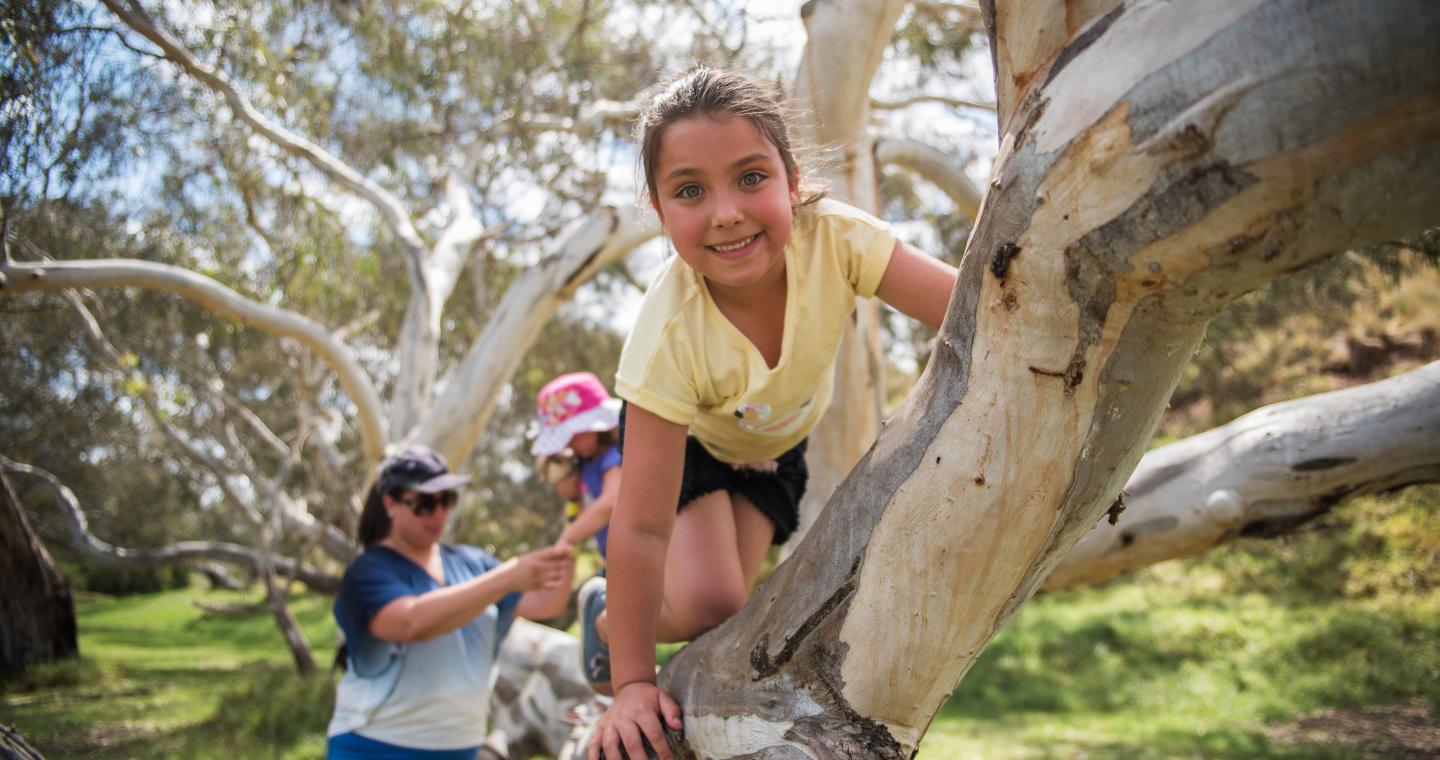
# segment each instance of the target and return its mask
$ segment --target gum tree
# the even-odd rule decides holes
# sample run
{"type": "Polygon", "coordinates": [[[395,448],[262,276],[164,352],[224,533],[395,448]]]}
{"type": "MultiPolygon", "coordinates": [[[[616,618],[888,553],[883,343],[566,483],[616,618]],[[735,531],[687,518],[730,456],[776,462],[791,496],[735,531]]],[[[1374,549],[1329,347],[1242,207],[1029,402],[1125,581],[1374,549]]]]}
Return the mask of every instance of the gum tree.
{"type": "Polygon", "coordinates": [[[1100,517],[1114,506],[1208,320],[1239,295],[1353,245],[1410,235],[1436,223],[1432,192],[1440,167],[1440,73],[1431,62],[1440,9],[1417,0],[1365,4],[1256,0],[1201,5],[1169,2],[993,2],[982,5],[995,62],[1001,146],[939,341],[923,377],[864,459],[839,488],[798,550],[760,586],[742,612],[671,659],[660,681],[684,705],[686,757],[910,757],[933,716],[988,642],[1100,517]]]}

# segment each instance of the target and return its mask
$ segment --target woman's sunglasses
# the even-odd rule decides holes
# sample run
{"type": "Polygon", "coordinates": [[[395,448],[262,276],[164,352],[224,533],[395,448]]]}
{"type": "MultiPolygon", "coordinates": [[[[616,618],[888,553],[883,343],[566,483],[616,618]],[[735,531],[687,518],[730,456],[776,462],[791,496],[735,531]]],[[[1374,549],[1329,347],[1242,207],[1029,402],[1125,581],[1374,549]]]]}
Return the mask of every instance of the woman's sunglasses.
{"type": "Polygon", "coordinates": [[[440,508],[448,510],[454,507],[457,501],[457,493],[451,489],[433,494],[420,493],[411,498],[397,499],[396,502],[403,504],[411,510],[415,516],[421,517],[427,516],[440,508]]]}

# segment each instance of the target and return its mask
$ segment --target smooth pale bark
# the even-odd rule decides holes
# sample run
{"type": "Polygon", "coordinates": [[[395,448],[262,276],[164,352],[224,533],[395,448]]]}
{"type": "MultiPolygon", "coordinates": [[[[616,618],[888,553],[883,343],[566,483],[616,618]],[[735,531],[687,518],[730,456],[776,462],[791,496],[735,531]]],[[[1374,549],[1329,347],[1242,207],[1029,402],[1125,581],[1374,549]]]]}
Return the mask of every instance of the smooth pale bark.
{"type": "Polygon", "coordinates": [[[283,309],[255,302],[209,278],[189,270],[140,260],[122,259],[94,259],[38,262],[34,263],[10,261],[0,264],[0,290],[8,293],[86,288],[133,287],[176,294],[228,319],[279,337],[293,339],[317,355],[334,372],[341,387],[356,407],[356,419],[367,460],[372,463],[380,461],[386,440],[381,401],[369,378],[346,346],[332,335],[331,331],[308,317],[283,309]]]}
{"type": "MultiPolygon", "coordinates": [[[[798,551],[761,585],[742,612],[671,659],[661,681],[685,707],[685,739],[694,757],[910,757],[938,709],[988,642],[1118,497],[1208,319],[1236,296],[1351,245],[1409,234],[1435,224],[1434,188],[1440,175],[1440,68],[1433,64],[1433,41],[1440,33],[1440,6],[1420,0],[1355,3],[1240,0],[1223,3],[1132,2],[1074,28],[1027,30],[1011,22],[995,40],[1004,139],[939,342],[923,378],[858,467],[841,486],[798,551]]],[[[989,7],[990,19],[1023,9],[1033,18],[1066,18],[1088,6],[1054,1],[989,7]]]]}
{"type": "Polygon", "coordinates": [[[1054,590],[1092,583],[1165,560],[1199,554],[1243,537],[1269,537],[1284,534],[1320,516],[1350,497],[1440,480],[1440,361],[1387,380],[1264,407],[1218,428],[1150,451],[1143,457],[1125,487],[1125,508],[1113,526],[1103,517],[1043,582],[1042,590],[1054,590]]]}
{"type": "Polygon", "coordinates": [[[340,585],[340,578],[308,565],[280,556],[268,557],[256,549],[224,542],[186,541],[151,549],[133,549],[115,546],[94,535],[89,528],[88,521],[74,493],[50,473],[36,467],[16,462],[0,455],[0,469],[36,476],[48,484],[71,529],[70,547],[100,562],[141,567],[153,567],[198,560],[214,560],[242,566],[257,574],[267,563],[279,574],[296,579],[315,590],[327,593],[338,593],[340,585]]]}
{"type": "Polygon", "coordinates": [[[485,327],[447,381],[445,388],[420,425],[416,439],[431,446],[452,462],[464,462],[481,438],[501,389],[519,365],[524,350],[531,345],[558,308],[601,267],[619,259],[644,242],[660,234],[659,226],[652,213],[633,207],[606,207],[574,225],[552,252],[521,274],[509,288],[485,327]]]}
{"type": "Polygon", "coordinates": [[[4,578],[4,592],[0,596],[0,676],[10,677],[24,672],[30,665],[72,657],[78,653],[77,632],[73,599],[68,584],[33,531],[5,473],[0,469],[0,578],[4,578]]]}
{"type": "MultiPolygon", "coordinates": [[[[870,132],[870,83],[889,43],[905,3],[894,0],[811,0],[801,10],[808,37],[793,90],[799,111],[807,117],[800,130],[809,143],[824,149],[830,170],[822,176],[831,195],[866,211],[879,213],[877,175],[870,132]]],[[[810,476],[801,510],[801,534],[878,434],[884,399],[883,361],[879,338],[880,307],[871,299],[860,300],[837,359],[835,383],[831,406],[812,433],[806,457],[810,476]]]]}
{"type": "Polygon", "coordinates": [[[982,194],[955,159],[934,147],[912,139],[886,137],[875,141],[875,160],[881,165],[895,165],[909,170],[930,182],[947,194],[954,205],[957,212],[973,220],[977,215],[982,198],[982,194]]]}
{"type": "Polygon", "coordinates": [[[400,199],[312,141],[288,129],[261,113],[224,73],[205,64],[172,35],[155,25],[138,6],[117,0],[101,0],[125,24],[155,45],[190,78],[224,98],[235,118],[281,150],[306,161],[326,177],[374,207],[407,258],[411,280],[411,298],[394,350],[397,373],[389,418],[393,438],[404,438],[429,404],[437,370],[442,313],[470,251],[485,232],[455,171],[447,174],[446,185],[451,221],[432,249],[426,245],[400,199]]]}
{"type": "Polygon", "coordinates": [[[585,682],[579,667],[579,642],[575,637],[553,628],[517,618],[505,639],[500,654],[498,679],[493,693],[490,716],[492,730],[503,733],[511,758],[527,758],[538,755],[557,757],[572,727],[561,718],[566,712],[594,698],[594,693],[585,682]]]}

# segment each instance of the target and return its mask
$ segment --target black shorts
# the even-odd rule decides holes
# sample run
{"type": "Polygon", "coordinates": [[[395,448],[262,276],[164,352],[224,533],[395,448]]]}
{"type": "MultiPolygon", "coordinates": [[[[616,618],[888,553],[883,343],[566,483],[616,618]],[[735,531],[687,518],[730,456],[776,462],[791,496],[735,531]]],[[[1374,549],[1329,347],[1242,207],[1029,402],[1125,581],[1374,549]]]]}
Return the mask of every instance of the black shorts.
{"type": "MultiPolygon", "coordinates": [[[[757,507],[775,526],[772,544],[783,544],[798,526],[799,504],[805,492],[808,476],[808,468],[804,457],[809,438],[777,457],[777,466],[774,471],[739,468],[719,460],[709,453],[695,437],[687,435],[683,472],[677,510],[681,511],[694,500],[713,492],[722,491],[743,496],[757,507]]],[[[622,404],[620,419],[620,448],[623,455],[626,404],[622,404]]]]}

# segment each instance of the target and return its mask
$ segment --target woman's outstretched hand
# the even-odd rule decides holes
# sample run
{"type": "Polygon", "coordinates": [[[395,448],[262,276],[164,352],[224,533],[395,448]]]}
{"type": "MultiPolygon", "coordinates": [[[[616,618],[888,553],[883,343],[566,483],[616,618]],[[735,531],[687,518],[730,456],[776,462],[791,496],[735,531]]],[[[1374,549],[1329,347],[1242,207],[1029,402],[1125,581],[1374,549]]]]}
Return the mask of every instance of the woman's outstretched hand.
{"type": "Polygon", "coordinates": [[[598,723],[588,750],[588,760],[600,760],[602,749],[606,760],[619,760],[627,756],[633,760],[647,757],[642,736],[648,741],[656,756],[662,760],[673,760],[665,735],[665,726],[677,730],[681,728],[681,709],[670,695],[651,682],[632,682],[622,686],[615,696],[614,702],[598,723]],[[622,747],[627,755],[620,754],[622,747]]]}
{"type": "Polygon", "coordinates": [[[513,590],[521,592],[538,591],[549,591],[568,586],[572,578],[573,564],[573,552],[569,544],[558,543],[551,546],[527,553],[511,559],[505,563],[513,579],[513,590]]]}

